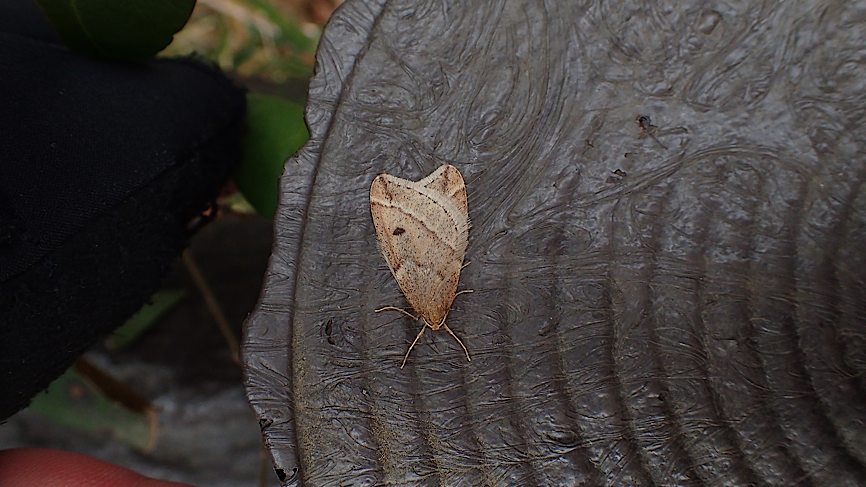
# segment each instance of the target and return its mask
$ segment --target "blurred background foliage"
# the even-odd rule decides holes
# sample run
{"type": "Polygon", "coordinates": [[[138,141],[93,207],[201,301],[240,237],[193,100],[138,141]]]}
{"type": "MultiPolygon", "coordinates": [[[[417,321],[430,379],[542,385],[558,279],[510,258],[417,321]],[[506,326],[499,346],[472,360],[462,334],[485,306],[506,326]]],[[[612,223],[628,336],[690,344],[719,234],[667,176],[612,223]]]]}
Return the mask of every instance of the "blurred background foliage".
{"type": "MultiPolygon", "coordinates": [[[[313,71],[315,50],[325,22],[342,0],[198,0],[186,26],[175,34],[173,41],[161,55],[183,55],[196,54],[214,62],[248,88],[248,130],[245,137],[244,159],[235,172],[233,178],[246,201],[263,216],[272,217],[277,207],[278,181],[285,161],[305,143],[309,135],[303,117],[308,81],[313,71]]],[[[243,211],[245,204],[235,196],[225,200],[227,206],[237,211],[243,211]]]]}
{"type": "Polygon", "coordinates": [[[311,76],[315,49],[323,24],[337,3],[330,0],[198,0],[188,24],[175,35],[175,39],[163,53],[169,55],[180,55],[195,52],[218,63],[223,69],[234,73],[242,78],[257,78],[274,83],[281,83],[293,78],[306,78],[311,76]]]}

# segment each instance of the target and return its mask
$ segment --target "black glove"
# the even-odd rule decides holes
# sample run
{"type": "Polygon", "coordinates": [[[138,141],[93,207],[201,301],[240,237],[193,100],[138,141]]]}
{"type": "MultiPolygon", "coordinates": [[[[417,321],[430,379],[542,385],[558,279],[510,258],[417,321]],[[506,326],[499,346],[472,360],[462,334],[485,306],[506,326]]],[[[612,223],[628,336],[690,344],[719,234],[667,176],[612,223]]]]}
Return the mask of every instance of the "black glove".
{"type": "Polygon", "coordinates": [[[62,46],[32,0],[13,0],[0,3],[0,421],[20,410],[99,338],[123,323],[159,286],[162,278],[187,241],[189,219],[208,205],[227,176],[231,165],[238,161],[245,106],[244,92],[215,68],[193,59],[159,59],[140,64],[104,62],[73,53],[62,46]]]}

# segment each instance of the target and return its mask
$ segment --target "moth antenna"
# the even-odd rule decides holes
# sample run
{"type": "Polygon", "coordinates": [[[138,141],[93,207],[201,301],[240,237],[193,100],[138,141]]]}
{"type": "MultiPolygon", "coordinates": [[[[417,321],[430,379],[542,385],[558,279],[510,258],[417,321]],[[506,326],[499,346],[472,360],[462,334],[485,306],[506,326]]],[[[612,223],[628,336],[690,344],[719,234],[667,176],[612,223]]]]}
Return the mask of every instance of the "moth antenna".
{"type": "Polygon", "coordinates": [[[471,262],[472,261],[466,261],[461,267],[461,271],[468,266],[471,262]]]}
{"type": "Polygon", "coordinates": [[[412,350],[419,340],[424,333],[427,326],[426,322],[422,327],[418,334],[410,346],[405,355],[400,368],[403,369],[405,365],[412,350]]]}
{"type": "Polygon", "coordinates": [[[411,314],[403,309],[392,306],[387,306],[375,310],[374,312],[378,313],[384,311],[390,310],[393,311],[397,311],[418,322],[419,318],[411,314]]]}
{"type": "Polygon", "coordinates": [[[455,294],[455,298],[461,294],[465,294],[474,292],[474,290],[470,289],[465,289],[467,290],[462,290],[458,292],[455,294]]]}
{"type": "MultiPolygon", "coordinates": [[[[466,355],[467,359],[467,360],[471,362],[471,359],[467,348],[463,343],[443,321],[442,325],[445,329],[460,345],[463,349],[466,355]]],[[[420,333],[419,336],[420,338],[420,333]]]]}

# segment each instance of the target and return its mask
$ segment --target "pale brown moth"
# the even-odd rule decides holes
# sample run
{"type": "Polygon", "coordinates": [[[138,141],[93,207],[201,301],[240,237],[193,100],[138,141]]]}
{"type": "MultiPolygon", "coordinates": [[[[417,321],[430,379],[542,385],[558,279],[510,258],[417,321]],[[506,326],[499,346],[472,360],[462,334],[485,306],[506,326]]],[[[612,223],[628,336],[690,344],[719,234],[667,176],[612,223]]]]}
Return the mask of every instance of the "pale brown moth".
{"type": "Polygon", "coordinates": [[[415,182],[380,173],[373,181],[370,190],[371,213],[381,251],[392,273],[408,302],[419,316],[393,306],[377,309],[376,313],[387,310],[399,311],[415,320],[422,319],[424,324],[404,356],[401,369],[405,366],[410,353],[428,327],[435,331],[443,327],[460,345],[466,354],[467,360],[471,360],[467,348],[445,322],[456,296],[472,290],[456,291],[468,241],[469,224],[467,197],[464,180],[458,169],[451,165],[443,165],[424,179],[415,182]]]}

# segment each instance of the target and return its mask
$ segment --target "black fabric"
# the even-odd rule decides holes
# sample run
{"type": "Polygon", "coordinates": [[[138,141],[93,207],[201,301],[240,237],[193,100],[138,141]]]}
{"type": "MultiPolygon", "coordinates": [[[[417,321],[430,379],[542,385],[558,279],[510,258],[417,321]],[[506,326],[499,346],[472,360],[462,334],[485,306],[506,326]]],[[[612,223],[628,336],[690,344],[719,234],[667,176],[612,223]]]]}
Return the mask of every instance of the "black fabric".
{"type": "Polygon", "coordinates": [[[4,0],[0,6],[0,32],[21,35],[33,39],[37,39],[58,44],[62,43],[59,36],[44,16],[35,0],[4,0]]]}
{"type": "MultiPolygon", "coordinates": [[[[21,408],[98,338],[119,325],[145,302],[186,242],[188,220],[208,204],[239,157],[241,126],[245,108],[243,92],[217,70],[193,59],[158,59],[142,65],[107,63],[70,53],[46,36],[36,39],[23,36],[20,28],[14,33],[0,31],[0,392],[0,420],[21,408]]],[[[17,0],[0,6],[0,18],[7,8],[23,19],[17,0]]]]}

